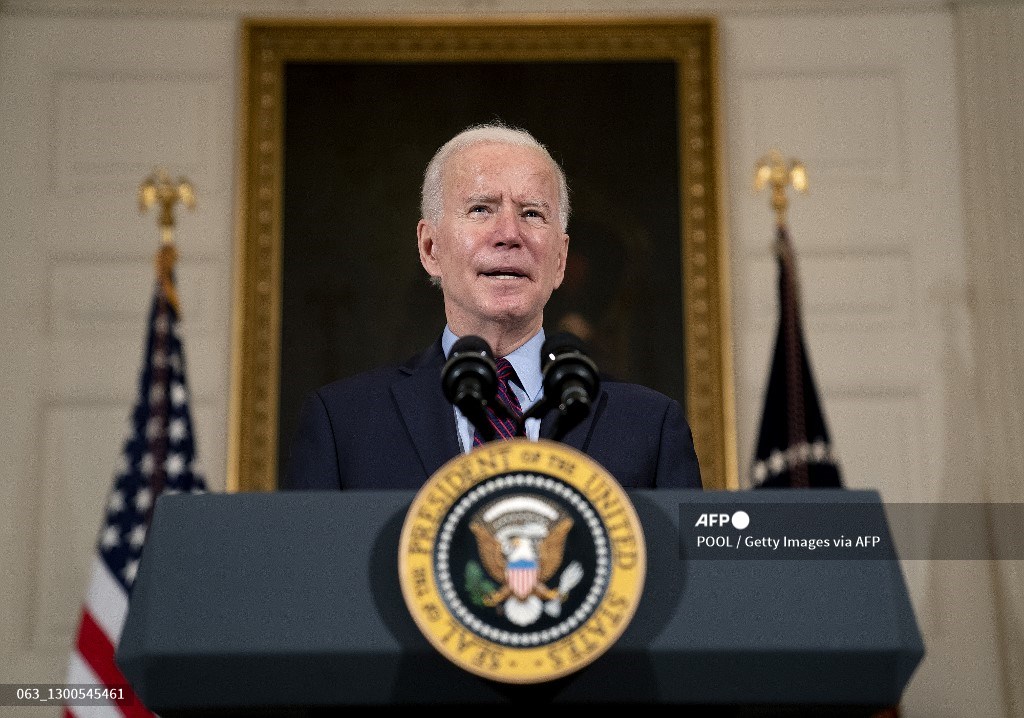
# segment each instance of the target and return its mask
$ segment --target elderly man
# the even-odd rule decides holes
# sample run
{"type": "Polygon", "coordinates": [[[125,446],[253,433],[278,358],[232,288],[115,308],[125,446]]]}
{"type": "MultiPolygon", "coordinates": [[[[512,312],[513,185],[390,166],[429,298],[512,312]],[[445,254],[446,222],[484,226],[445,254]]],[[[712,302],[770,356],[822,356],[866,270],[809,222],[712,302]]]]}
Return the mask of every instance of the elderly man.
{"type": "MultiPolygon", "coordinates": [[[[498,125],[484,125],[462,131],[439,149],[426,169],[422,192],[422,218],[416,226],[420,261],[443,295],[447,325],[434,345],[401,366],[381,369],[335,382],[312,393],[303,404],[285,479],[285,489],[418,488],[449,459],[481,442],[470,423],[443,395],[439,374],[457,338],[474,334],[486,340],[499,360],[499,374],[508,376],[507,395],[513,405],[525,411],[541,397],[540,349],[544,341],[543,313],[550,296],[563,280],[568,250],[569,199],[565,175],[544,147],[527,132],[498,125]]],[[[589,454],[626,487],[701,487],[691,434],[679,403],[639,385],[605,380],[589,416],[562,438],[563,442],[589,454]]],[[[546,437],[551,417],[527,420],[526,433],[531,438],[546,437]]]]}

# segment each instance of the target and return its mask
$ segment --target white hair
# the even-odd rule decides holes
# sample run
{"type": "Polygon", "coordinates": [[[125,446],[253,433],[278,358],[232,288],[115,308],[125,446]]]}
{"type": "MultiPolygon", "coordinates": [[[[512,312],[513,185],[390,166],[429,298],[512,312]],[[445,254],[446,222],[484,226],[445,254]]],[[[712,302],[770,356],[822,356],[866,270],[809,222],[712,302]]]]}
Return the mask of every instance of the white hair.
{"type": "Polygon", "coordinates": [[[443,214],[443,176],[448,162],[453,155],[466,148],[480,144],[498,144],[533,148],[542,154],[550,163],[558,179],[559,185],[559,215],[563,232],[567,230],[570,211],[568,186],[563,170],[553,158],[545,146],[538,141],[527,131],[497,123],[491,123],[472,126],[459,133],[439,148],[425,169],[421,198],[421,213],[423,218],[433,222],[439,221],[443,214]]]}

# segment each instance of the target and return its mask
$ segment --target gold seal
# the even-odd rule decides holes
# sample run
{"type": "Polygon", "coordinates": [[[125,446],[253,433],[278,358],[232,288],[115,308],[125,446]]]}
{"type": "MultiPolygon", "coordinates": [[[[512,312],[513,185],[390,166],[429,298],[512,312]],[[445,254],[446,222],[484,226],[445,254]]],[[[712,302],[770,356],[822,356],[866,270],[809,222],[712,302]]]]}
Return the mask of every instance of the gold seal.
{"type": "Polygon", "coordinates": [[[585,454],[557,442],[517,439],[490,443],[446,463],[421,487],[404,520],[399,549],[400,584],[406,604],[419,629],[433,646],[456,665],[481,677],[508,683],[538,683],[565,676],[588,665],[612,646],[633,618],[642,593],[646,569],[646,550],[641,526],[628,496],[607,470],[585,454]]]}

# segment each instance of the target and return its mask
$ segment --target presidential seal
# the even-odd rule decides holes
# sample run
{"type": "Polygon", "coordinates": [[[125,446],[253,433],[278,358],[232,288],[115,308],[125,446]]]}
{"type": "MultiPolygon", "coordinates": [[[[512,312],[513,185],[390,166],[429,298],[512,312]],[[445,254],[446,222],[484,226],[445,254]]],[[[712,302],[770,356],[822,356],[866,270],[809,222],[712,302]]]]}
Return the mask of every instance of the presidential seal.
{"type": "Polygon", "coordinates": [[[430,643],[452,662],[479,676],[508,683],[538,683],[576,672],[600,656],[618,639],[635,613],[643,588],[647,560],[642,530],[628,495],[606,470],[582,452],[554,442],[517,439],[490,443],[454,459],[437,471],[418,493],[405,519],[400,541],[399,568],[402,593],[413,619],[430,643]]]}

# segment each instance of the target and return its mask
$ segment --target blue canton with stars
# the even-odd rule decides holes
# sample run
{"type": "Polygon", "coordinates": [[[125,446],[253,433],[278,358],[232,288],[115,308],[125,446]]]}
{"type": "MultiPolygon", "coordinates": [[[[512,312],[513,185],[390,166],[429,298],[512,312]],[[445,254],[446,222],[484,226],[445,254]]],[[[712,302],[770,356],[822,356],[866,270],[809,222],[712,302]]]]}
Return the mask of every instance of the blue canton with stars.
{"type": "Polygon", "coordinates": [[[177,315],[162,294],[158,283],[150,314],[144,365],[140,379],[138,399],[132,415],[132,432],[125,442],[113,489],[107,501],[106,518],[98,540],[99,555],[129,595],[135,579],[155,500],[161,493],[206,492],[205,480],[193,466],[195,451],[182,345],[177,330],[177,315]]]}

